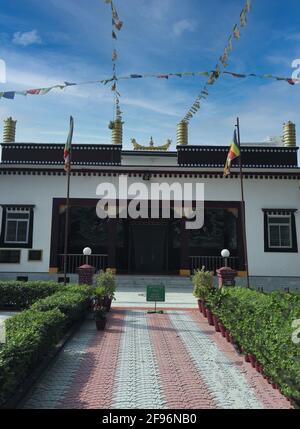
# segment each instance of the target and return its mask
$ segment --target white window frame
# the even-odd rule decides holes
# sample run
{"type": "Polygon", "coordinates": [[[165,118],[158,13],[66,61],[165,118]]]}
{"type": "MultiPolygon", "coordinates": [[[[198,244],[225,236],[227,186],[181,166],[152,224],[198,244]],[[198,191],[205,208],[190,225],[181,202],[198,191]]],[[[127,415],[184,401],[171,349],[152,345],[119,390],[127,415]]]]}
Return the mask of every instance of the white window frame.
{"type": "Polygon", "coordinates": [[[13,209],[7,209],[6,213],[5,226],[4,243],[7,244],[28,244],[29,237],[30,221],[30,210],[27,209],[22,211],[13,209]],[[19,241],[17,240],[13,241],[7,240],[8,224],[11,221],[15,221],[17,225],[16,228],[16,239],[17,237],[17,233],[18,223],[21,222],[26,222],[27,224],[26,237],[26,241],[19,241]],[[9,219],[9,215],[12,214],[21,214],[19,213],[27,214],[28,218],[26,219],[9,219]]]}
{"type": "Polygon", "coordinates": [[[268,232],[268,245],[270,249],[292,249],[293,247],[292,225],[292,214],[267,214],[268,232]],[[290,244],[289,246],[285,246],[280,244],[278,246],[274,245],[271,245],[271,226],[277,226],[279,229],[279,240],[281,243],[281,236],[280,227],[283,226],[289,226],[289,234],[290,244]],[[289,220],[289,223],[284,224],[280,223],[271,223],[269,222],[270,218],[284,218],[289,220]]]}

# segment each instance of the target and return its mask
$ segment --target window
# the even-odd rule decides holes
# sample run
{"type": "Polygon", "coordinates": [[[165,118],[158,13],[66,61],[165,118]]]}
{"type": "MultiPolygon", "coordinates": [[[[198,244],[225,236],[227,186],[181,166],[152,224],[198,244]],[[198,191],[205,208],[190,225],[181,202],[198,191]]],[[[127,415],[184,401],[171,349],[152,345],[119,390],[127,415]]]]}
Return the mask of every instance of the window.
{"type": "Polygon", "coordinates": [[[20,260],[21,254],[20,250],[2,250],[1,248],[0,253],[0,263],[20,263],[20,260]]]}
{"type": "Polygon", "coordinates": [[[19,212],[12,210],[8,209],[6,217],[5,233],[5,237],[4,242],[8,244],[19,243],[23,244],[28,242],[29,222],[29,218],[30,214],[29,211],[19,212]]]}
{"type": "Polygon", "coordinates": [[[23,247],[32,248],[33,219],[33,208],[26,206],[3,206],[1,238],[0,243],[1,247],[23,247]]]}
{"type": "Polygon", "coordinates": [[[42,261],[42,250],[29,250],[28,253],[28,261],[42,261]]]}
{"type": "Polygon", "coordinates": [[[297,243],[295,218],[294,214],[296,210],[265,210],[265,252],[298,252],[297,243]]]}

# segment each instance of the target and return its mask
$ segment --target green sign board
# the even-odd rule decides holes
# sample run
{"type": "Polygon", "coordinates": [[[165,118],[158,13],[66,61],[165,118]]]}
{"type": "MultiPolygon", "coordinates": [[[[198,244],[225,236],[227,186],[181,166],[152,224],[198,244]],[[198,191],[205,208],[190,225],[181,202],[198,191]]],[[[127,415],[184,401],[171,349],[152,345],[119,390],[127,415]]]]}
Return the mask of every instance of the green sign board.
{"type": "Polygon", "coordinates": [[[162,285],[148,285],[147,288],[147,302],[165,302],[165,286],[161,284],[162,285]]]}

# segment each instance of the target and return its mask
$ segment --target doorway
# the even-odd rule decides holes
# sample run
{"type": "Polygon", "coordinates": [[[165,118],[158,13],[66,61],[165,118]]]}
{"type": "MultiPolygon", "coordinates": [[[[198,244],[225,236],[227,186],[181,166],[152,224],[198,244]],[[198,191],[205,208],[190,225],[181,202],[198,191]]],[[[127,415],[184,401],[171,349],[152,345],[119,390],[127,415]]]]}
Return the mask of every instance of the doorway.
{"type": "Polygon", "coordinates": [[[130,226],[130,272],[137,274],[167,274],[168,270],[168,223],[158,222],[132,222],[130,226]]]}

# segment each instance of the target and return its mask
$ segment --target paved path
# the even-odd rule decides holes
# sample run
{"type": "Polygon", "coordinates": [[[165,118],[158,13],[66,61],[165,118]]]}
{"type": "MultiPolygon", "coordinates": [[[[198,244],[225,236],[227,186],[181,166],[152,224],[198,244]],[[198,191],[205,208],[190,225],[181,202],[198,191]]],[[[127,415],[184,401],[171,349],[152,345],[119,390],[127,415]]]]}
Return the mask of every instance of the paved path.
{"type": "Polygon", "coordinates": [[[155,408],[170,409],[174,408],[189,409],[230,408],[228,409],[290,408],[290,403],[268,384],[266,380],[239,356],[232,345],[207,324],[207,320],[195,309],[181,309],[165,310],[164,314],[148,314],[145,310],[134,308],[129,309],[117,308],[110,313],[107,328],[104,332],[96,331],[94,321],[88,319],[66,345],[56,360],[28,396],[23,408],[80,408],[151,409],[155,408]]]}
{"type": "MultiPolygon", "coordinates": [[[[192,286],[182,288],[166,286],[166,301],[164,302],[158,303],[158,306],[162,308],[198,308],[197,302],[195,298],[192,293],[192,286]]],[[[115,305],[119,307],[138,307],[153,308],[155,303],[147,302],[146,299],[146,287],[126,287],[122,286],[117,288],[116,297],[116,301],[115,305]]],[[[151,284],[156,282],[150,283],[151,284]]]]}

